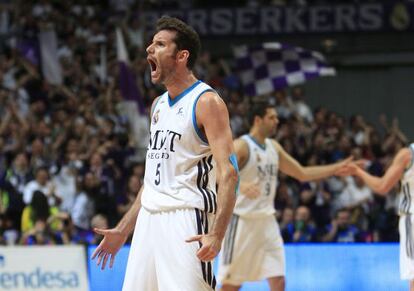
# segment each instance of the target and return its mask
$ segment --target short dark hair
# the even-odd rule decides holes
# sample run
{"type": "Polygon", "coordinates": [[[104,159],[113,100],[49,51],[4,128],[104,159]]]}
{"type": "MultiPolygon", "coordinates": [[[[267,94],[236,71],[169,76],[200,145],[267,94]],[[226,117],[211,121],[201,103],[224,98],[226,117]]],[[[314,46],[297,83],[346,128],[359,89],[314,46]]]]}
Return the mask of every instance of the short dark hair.
{"type": "Polygon", "coordinates": [[[47,220],[50,215],[50,207],[48,201],[48,199],[44,193],[36,189],[33,193],[31,203],[30,201],[30,205],[32,208],[31,218],[34,222],[35,221],[39,219],[45,221],[47,220]]]}
{"type": "Polygon", "coordinates": [[[167,16],[163,16],[157,21],[156,28],[157,33],[162,30],[169,30],[176,31],[176,36],[174,40],[177,46],[178,50],[189,50],[189,56],[187,66],[191,70],[194,66],[198,56],[201,48],[201,44],[199,36],[197,32],[193,28],[182,21],[176,18],[167,16]]]}
{"type": "Polygon", "coordinates": [[[257,116],[263,118],[266,114],[268,109],[273,107],[269,102],[265,101],[256,101],[252,103],[247,115],[248,121],[251,127],[253,125],[255,117],[257,116]]]}

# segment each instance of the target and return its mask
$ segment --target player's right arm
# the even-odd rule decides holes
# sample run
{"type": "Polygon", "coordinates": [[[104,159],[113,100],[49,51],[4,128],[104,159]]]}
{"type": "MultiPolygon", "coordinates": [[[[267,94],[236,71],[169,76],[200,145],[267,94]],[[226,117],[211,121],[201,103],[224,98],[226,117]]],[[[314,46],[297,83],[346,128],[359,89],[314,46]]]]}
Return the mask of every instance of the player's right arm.
{"type": "MultiPolygon", "coordinates": [[[[246,141],[240,138],[234,141],[234,146],[240,171],[244,167],[248,161],[249,157],[249,150],[248,145],[246,141]]],[[[258,184],[259,183],[254,183],[246,182],[242,180],[240,180],[240,194],[244,195],[251,199],[257,198],[260,194],[260,188],[258,184]]]]}
{"type": "Polygon", "coordinates": [[[113,266],[116,254],[126,241],[128,237],[133,230],[134,229],[138,214],[141,207],[141,194],[145,186],[142,186],[133,204],[126,214],[123,217],[116,227],[111,229],[101,229],[95,228],[94,231],[99,234],[105,236],[101,242],[95,250],[92,255],[92,259],[95,259],[97,256],[97,265],[101,265],[102,271],[105,267],[109,258],[110,260],[109,267],[112,268],[113,266]]]}
{"type": "MultiPolygon", "coordinates": [[[[94,229],[95,232],[99,234],[105,236],[101,242],[95,250],[92,255],[92,259],[98,258],[97,261],[97,265],[101,265],[101,269],[104,269],[106,265],[108,259],[110,259],[109,267],[112,268],[113,266],[116,254],[126,241],[128,237],[135,227],[137,217],[141,208],[141,196],[144,188],[144,184],[140,189],[134,202],[130,209],[127,212],[120,221],[115,228],[109,229],[94,229]]],[[[152,114],[154,108],[158,101],[159,97],[155,98],[151,107],[150,120],[151,122],[152,114]]]]}
{"type": "Polygon", "coordinates": [[[386,195],[397,183],[402,177],[406,168],[408,167],[412,159],[412,154],[409,148],[403,148],[398,152],[390,166],[382,177],[378,177],[371,175],[364,170],[359,167],[354,163],[349,166],[351,170],[351,174],[358,176],[375,192],[382,195],[386,195]]]}

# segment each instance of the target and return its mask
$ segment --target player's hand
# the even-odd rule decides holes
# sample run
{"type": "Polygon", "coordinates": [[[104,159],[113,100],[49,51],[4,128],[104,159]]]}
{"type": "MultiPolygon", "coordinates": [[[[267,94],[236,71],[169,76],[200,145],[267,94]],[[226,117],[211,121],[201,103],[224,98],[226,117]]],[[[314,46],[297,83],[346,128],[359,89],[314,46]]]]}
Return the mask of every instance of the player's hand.
{"type": "Polygon", "coordinates": [[[196,254],[198,258],[202,261],[207,262],[213,260],[218,254],[221,248],[222,240],[217,237],[216,235],[212,234],[207,234],[203,235],[197,235],[190,238],[186,240],[187,243],[194,242],[201,242],[201,247],[197,252],[196,254]]]}
{"type": "Polygon", "coordinates": [[[348,176],[352,175],[353,176],[357,175],[358,168],[359,169],[363,169],[366,167],[367,161],[365,160],[357,160],[359,161],[351,162],[349,163],[340,168],[336,173],[336,175],[341,176],[348,176]]]}
{"type": "Polygon", "coordinates": [[[114,228],[112,229],[101,229],[95,228],[94,230],[96,233],[105,236],[101,242],[95,250],[91,258],[93,261],[97,256],[97,266],[101,265],[101,270],[105,269],[108,259],[110,259],[109,267],[112,268],[113,266],[116,254],[125,242],[128,236],[127,236],[120,231],[114,228]]]}
{"type": "Polygon", "coordinates": [[[353,157],[351,156],[342,161],[337,163],[338,167],[334,173],[334,175],[339,176],[347,176],[352,175],[349,173],[350,169],[348,166],[352,163],[353,159],[353,157]]]}
{"type": "Polygon", "coordinates": [[[258,183],[241,183],[240,186],[240,192],[244,195],[250,199],[256,199],[260,194],[260,188],[258,183]]]}

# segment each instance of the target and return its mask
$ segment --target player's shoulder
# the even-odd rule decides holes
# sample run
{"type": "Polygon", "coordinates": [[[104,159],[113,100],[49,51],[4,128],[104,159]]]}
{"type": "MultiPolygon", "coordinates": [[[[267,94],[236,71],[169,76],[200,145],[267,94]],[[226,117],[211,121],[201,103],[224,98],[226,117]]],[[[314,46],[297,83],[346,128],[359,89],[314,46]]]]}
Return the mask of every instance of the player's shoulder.
{"type": "Polygon", "coordinates": [[[233,143],[238,160],[240,170],[241,169],[244,167],[249,157],[249,145],[246,139],[241,136],[236,139],[235,139],[233,143]]]}
{"type": "Polygon", "coordinates": [[[150,112],[152,117],[152,113],[154,112],[156,106],[160,100],[163,95],[163,94],[159,96],[154,98],[154,99],[151,106],[151,110],[150,112]]]}
{"type": "Polygon", "coordinates": [[[201,93],[198,102],[201,106],[226,106],[225,103],[218,93],[215,90],[211,89],[212,90],[207,90],[201,93]]]}
{"type": "Polygon", "coordinates": [[[220,119],[224,117],[228,117],[228,112],[227,107],[225,103],[218,93],[214,91],[204,91],[200,96],[197,102],[196,108],[197,116],[207,119],[211,119],[211,117],[215,117],[216,119],[220,119]]]}
{"type": "Polygon", "coordinates": [[[245,140],[244,136],[241,136],[239,137],[234,140],[234,144],[236,148],[240,148],[242,150],[248,150],[248,143],[246,139],[245,140]]]}
{"type": "Polygon", "coordinates": [[[283,150],[283,148],[281,144],[275,139],[273,138],[271,138],[269,139],[271,143],[275,149],[278,153],[282,150],[283,150]]]}
{"type": "Polygon", "coordinates": [[[409,145],[411,146],[405,147],[399,150],[395,158],[395,160],[397,163],[401,163],[405,165],[406,166],[408,166],[412,164],[413,156],[414,149],[412,145],[409,145]]]}

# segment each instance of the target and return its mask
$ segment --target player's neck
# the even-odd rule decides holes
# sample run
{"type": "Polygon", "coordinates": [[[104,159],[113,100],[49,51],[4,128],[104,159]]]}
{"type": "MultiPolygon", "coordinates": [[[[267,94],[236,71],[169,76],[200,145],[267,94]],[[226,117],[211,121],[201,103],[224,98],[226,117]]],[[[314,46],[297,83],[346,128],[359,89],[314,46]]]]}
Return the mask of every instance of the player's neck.
{"type": "Polygon", "coordinates": [[[253,138],[259,143],[263,145],[265,144],[265,140],[266,136],[261,133],[260,130],[254,127],[250,130],[249,135],[253,138]]]}
{"type": "Polygon", "coordinates": [[[186,74],[176,74],[176,76],[174,76],[172,80],[165,84],[165,86],[171,99],[173,99],[179,95],[186,89],[190,87],[192,85],[197,81],[197,79],[193,74],[191,71],[186,74]]]}

